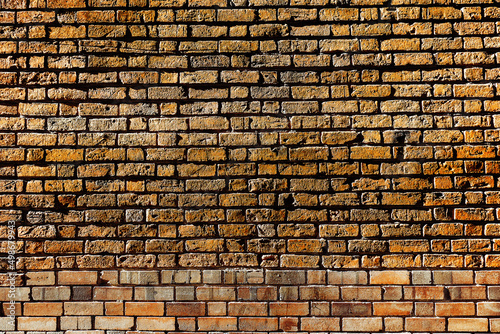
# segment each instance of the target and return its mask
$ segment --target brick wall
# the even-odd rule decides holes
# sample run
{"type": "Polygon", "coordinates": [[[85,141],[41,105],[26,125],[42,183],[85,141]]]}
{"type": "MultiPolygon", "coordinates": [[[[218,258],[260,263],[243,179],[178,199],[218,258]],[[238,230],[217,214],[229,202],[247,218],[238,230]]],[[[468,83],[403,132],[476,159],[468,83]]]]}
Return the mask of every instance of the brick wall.
{"type": "Polygon", "coordinates": [[[500,198],[499,117],[500,8],[490,0],[155,0],[0,0],[0,265],[0,300],[3,304],[0,331],[92,333],[159,332],[500,332],[500,198]],[[15,299],[11,296],[8,272],[17,272],[15,299]],[[9,320],[11,301],[15,301],[15,323],[9,320]]]}

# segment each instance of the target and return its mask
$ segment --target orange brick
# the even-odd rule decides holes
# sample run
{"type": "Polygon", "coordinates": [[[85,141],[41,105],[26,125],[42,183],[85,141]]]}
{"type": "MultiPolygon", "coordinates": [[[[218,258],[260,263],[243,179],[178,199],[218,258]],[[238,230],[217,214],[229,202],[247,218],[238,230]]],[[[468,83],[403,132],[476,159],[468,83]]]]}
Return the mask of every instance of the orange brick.
{"type": "Polygon", "coordinates": [[[433,275],[434,275],[434,283],[437,284],[473,284],[474,279],[473,278],[473,271],[457,271],[447,270],[445,271],[435,271],[433,275]]]}
{"type": "Polygon", "coordinates": [[[181,316],[189,314],[191,316],[202,316],[206,315],[206,307],[205,303],[195,302],[174,302],[170,303],[166,303],[166,316],[181,316]]]}
{"type": "Polygon", "coordinates": [[[427,332],[425,331],[433,332],[433,331],[437,332],[441,332],[445,331],[446,323],[445,318],[427,318],[424,317],[420,318],[405,318],[405,330],[409,331],[422,332],[427,332]]]}
{"type": "Polygon", "coordinates": [[[57,327],[57,317],[18,317],[17,320],[18,326],[18,330],[27,331],[56,331],[57,327]]]}
{"type": "Polygon", "coordinates": [[[404,299],[425,300],[440,300],[444,299],[444,289],[445,288],[441,287],[417,286],[419,287],[404,287],[404,299]]]}
{"type": "Polygon", "coordinates": [[[85,1],[83,0],[75,0],[77,1],[69,0],[48,0],[47,7],[50,8],[81,8],[85,7],[85,1]]]}
{"type": "Polygon", "coordinates": [[[0,253],[9,251],[9,220],[16,221],[17,270],[25,273],[16,277],[16,327],[9,323],[9,273],[0,273],[0,296],[4,318],[0,317],[0,331],[39,332],[67,331],[71,334],[102,334],[106,331],[203,333],[300,331],[313,333],[364,332],[500,332],[500,248],[500,182],[500,71],[496,52],[500,47],[500,10],[494,0],[139,0],[0,0],[0,223],[0,253]]]}
{"type": "Polygon", "coordinates": [[[198,329],[201,331],[233,331],[237,330],[237,317],[199,317],[198,320],[198,329]]]}
{"type": "Polygon", "coordinates": [[[476,272],[476,284],[500,284],[500,272],[498,271],[493,271],[489,270],[485,271],[481,270],[476,272]]]}
{"type": "Polygon", "coordinates": [[[342,318],[342,330],[350,332],[359,331],[368,331],[377,332],[382,330],[383,326],[382,318],[378,317],[367,318],[360,317],[356,318],[342,318]]]}
{"type": "Polygon", "coordinates": [[[301,300],[339,300],[339,291],[338,287],[322,286],[305,286],[303,287],[299,287],[299,294],[301,300]]]}
{"type": "Polygon", "coordinates": [[[26,273],[27,280],[26,284],[29,285],[54,285],[55,283],[55,273],[53,272],[28,272],[30,273],[26,273]]]}
{"type": "Polygon", "coordinates": [[[94,300],[132,300],[133,289],[132,287],[95,287],[93,296],[94,300]]]}
{"type": "Polygon", "coordinates": [[[14,309],[12,309],[10,302],[8,302],[2,304],[2,309],[5,315],[11,315],[11,312],[14,312],[14,315],[19,316],[21,316],[23,312],[22,311],[22,304],[20,303],[15,303],[14,305],[14,309]]]}
{"type": "Polygon", "coordinates": [[[239,287],[237,291],[238,291],[238,299],[245,300],[277,300],[277,291],[276,287],[239,287]]]}
{"type": "Polygon", "coordinates": [[[108,315],[123,315],[124,313],[124,306],[122,302],[106,302],[105,305],[105,314],[108,315]]]}
{"type": "Polygon", "coordinates": [[[452,300],[486,299],[486,287],[478,286],[454,286],[448,288],[449,293],[452,300]]]}
{"type": "Polygon", "coordinates": [[[24,308],[23,315],[28,316],[61,316],[63,313],[63,303],[25,303],[24,308]]]}
{"type": "Polygon", "coordinates": [[[102,302],[64,302],[64,314],[67,315],[103,315],[103,306],[104,306],[102,302]]]}
{"type": "Polygon", "coordinates": [[[322,317],[314,318],[305,317],[301,319],[301,330],[304,331],[321,332],[336,331],[340,331],[340,318],[336,318],[322,317]]]}
{"type": "Polygon", "coordinates": [[[357,316],[368,316],[372,315],[372,308],[371,303],[365,302],[331,302],[331,315],[336,316],[342,316],[346,315],[357,316]]]}
{"type": "Polygon", "coordinates": [[[500,330],[500,319],[490,319],[490,324],[491,332],[499,332],[500,330]]]}
{"type": "MultiPolygon", "coordinates": [[[[267,316],[267,304],[260,302],[228,302],[228,316],[267,316]]],[[[278,315],[276,314],[270,314],[273,315],[278,315]]]]}
{"type": "Polygon", "coordinates": [[[373,305],[373,309],[374,315],[381,315],[388,316],[386,315],[395,316],[408,316],[412,314],[413,308],[413,302],[374,302],[373,305]]]}
{"type": "Polygon", "coordinates": [[[223,301],[235,300],[235,289],[232,287],[197,287],[196,290],[197,296],[199,300],[223,301]]]}
{"type": "Polygon", "coordinates": [[[171,331],[175,330],[175,318],[171,317],[137,317],[137,330],[144,331],[171,331]]]}
{"type": "Polygon", "coordinates": [[[382,298],[382,289],[379,287],[342,287],[341,289],[342,299],[345,300],[370,300],[368,301],[381,300],[382,298]]]}
{"type": "Polygon", "coordinates": [[[210,316],[222,316],[227,315],[227,306],[225,302],[208,302],[207,305],[207,315],[210,316]]]}
{"type": "Polygon", "coordinates": [[[298,318],[280,317],[279,320],[279,328],[280,330],[288,332],[289,331],[298,331],[299,325],[299,320],[298,318]]]}
{"type": "Polygon", "coordinates": [[[274,316],[303,316],[309,314],[309,302],[273,302],[269,304],[269,315],[274,316]]]}
{"type": "Polygon", "coordinates": [[[448,321],[448,331],[473,332],[489,332],[488,325],[488,318],[449,318],[448,321]]]}
{"type": "Polygon", "coordinates": [[[477,315],[480,316],[496,316],[500,315],[500,302],[478,302],[477,305],[477,315]]]}
{"type": "Polygon", "coordinates": [[[391,285],[398,284],[402,285],[406,284],[410,284],[410,276],[409,271],[371,271],[370,274],[370,284],[385,285],[391,285]]]}
{"type": "Polygon", "coordinates": [[[368,283],[368,276],[366,272],[362,271],[328,271],[328,283],[335,285],[364,285],[368,283]]]}
{"type": "Polygon", "coordinates": [[[242,317],[239,320],[239,329],[243,331],[254,331],[261,332],[274,331],[278,330],[278,318],[272,318],[254,317],[250,318],[242,317]]]}
{"type": "Polygon", "coordinates": [[[58,274],[58,284],[65,285],[93,285],[97,284],[98,277],[97,272],[89,271],[59,271],[58,274]]]}
{"type": "Polygon", "coordinates": [[[134,317],[114,316],[95,316],[95,329],[112,330],[131,330],[134,325],[134,317]]]}
{"type": "MultiPolygon", "coordinates": [[[[443,316],[447,317],[454,316],[462,316],[475,315],[475,304],[469,302],[459,303],[435,303],[436,311],[436,316],[443,316]]],[[[479,304],[477,309],[479,310],[479,304]]]]}
{"type": "Polygon", "coordinates": [[[164,303],[158,302],[125,302],[125,315],[130,316],[162,316],[164,313],[164,303]]]}

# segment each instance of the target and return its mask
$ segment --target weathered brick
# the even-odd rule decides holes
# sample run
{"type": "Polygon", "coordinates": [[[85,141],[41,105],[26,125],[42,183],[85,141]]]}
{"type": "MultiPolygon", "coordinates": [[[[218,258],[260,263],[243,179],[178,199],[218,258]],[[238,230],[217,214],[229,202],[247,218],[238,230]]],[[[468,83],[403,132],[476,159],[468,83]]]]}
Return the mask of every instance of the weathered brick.
{"type": "Polygon", "coordinates": [[[370,274],[370,284],[391,285],[396,285],[394,284],[401,285],[410,284],[410,271],[372,271],[370,274]]]}
{"type": "Polygon", "coordinates": [[[444,331],[446,326],[445,318],[427,318],[421,317],[423,318],[405,318],[405,329],[409,331],[444,331]]]}
{"type": "Polygon", "coordinates": [[[360,331],[378,331],[382,330],[383,325],[382,324],[382,318],[377,317],[369,318],[364,318],[361,317],[357,318],[342,318],[342,330],[350,332],[362,330],[360,331]]]}
{"type": "Polygon", "coordinates": [[[50,303],[25,303],[24,306],[23,314],[29,316],[61,316],[63,313],[63,303],[56,303],[52,302],[50,303]]]}
{"type": "MultiPolygon", "coordinates": [[[[458,316],[475,315],[475,307],[474,303],[466,302],[462,303],[436,303],[435,308],[436,306],[436,316],[458,316]]],[[[479,310],[479,304],[478,307],[479,310]]],[[[480,315],[478,311],[479,316],[480,315]]]]}
{"type": "Polygon", "coordinates": [[[71,289],[68,287],[32,287],[32,298],[35,300],[43,300],[62,301],[70,299],[71,289]]]}
{"type": "Polygon", "coordinates": [[[448,324],[448,330],[455,331],[467,331],[472,330],[478,332],[489,332],[488,323],[488,318],[477,318],[473,319],[465,318],[450,318],[448,324]]]}
{"type": "Polygon", "coordinates": [[[233,317],[203,317],[198,319],[198,329],[203,331],[218,330],[233,330],[233,331],[237,330],[237,318],[233,317]]]}
{"type": "Polygon", "coordinates": [[[57,328],[57,317],[19,317],[17,320],[18,328],[19,330],[28,331],[36,330],[41,331],[55,331],[57,328]]]}
{"type": "Polygon", "coordinates": [[[377,287],[342,287],[341,290],[342,300],[382,300],[382,292],[381,288],[377,287]]]}

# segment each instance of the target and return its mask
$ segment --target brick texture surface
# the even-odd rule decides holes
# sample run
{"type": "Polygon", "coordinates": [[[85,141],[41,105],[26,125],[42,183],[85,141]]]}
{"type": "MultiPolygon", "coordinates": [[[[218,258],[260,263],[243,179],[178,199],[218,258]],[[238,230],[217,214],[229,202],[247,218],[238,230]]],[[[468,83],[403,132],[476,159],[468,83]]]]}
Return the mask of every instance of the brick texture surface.
{"type": "Polygon", "coordinates": [[[378,332],[500,332],[500,297],[500,113],[500,8],[491,0],[0,0],[0,269],[0,331],[12,333],[54,333],[87,334],[229,332],[373,333],[378,332]]]}

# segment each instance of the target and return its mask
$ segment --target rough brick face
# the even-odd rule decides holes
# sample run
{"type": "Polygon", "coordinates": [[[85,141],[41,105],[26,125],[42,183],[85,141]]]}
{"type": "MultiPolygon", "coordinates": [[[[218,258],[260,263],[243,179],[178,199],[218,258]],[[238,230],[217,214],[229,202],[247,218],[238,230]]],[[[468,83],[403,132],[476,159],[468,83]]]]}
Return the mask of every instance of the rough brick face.
{"type": "Polygon", "coordinates": [[[500,254],[500,199],[499,102],[499,11],[494,1],[250,0],[0,0],[0,247],[1,255],[0,294],[3,316],[9,315],[11,280],[6,272],[17,270],[14,310],[16,321],[0,318],[0,332],[57,332],[107,334],[123,331],[184,333],[203,332],[482,332],[500,332],[500,254]],[[15,248],[15,260],[6,257],[15,248]]]}

